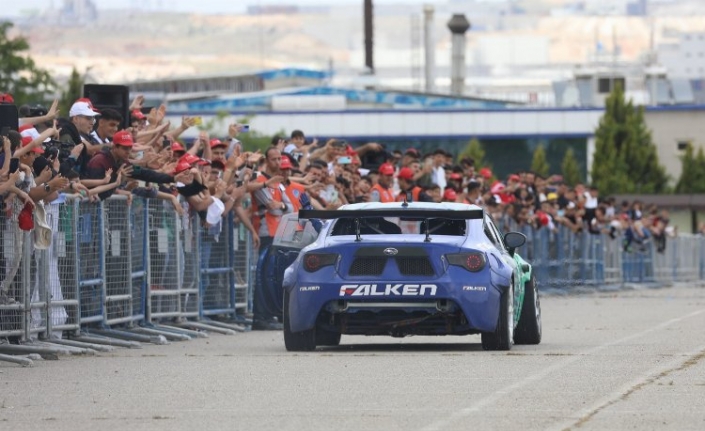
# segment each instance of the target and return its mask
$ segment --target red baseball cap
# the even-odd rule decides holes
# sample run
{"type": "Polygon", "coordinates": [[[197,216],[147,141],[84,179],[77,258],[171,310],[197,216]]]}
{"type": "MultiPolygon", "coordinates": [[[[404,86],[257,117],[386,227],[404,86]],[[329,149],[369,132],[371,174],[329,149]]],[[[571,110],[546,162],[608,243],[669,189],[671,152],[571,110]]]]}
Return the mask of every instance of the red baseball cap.
{"type": "Polygon", "coordinates": [[[498,194],[502,192],[507,187],[502,182],[498,181],[492,185],[490,190],[492,194],[498,194]]]}
{"type": "Polygon", "coordinates": [[[172,152],[184,152],[186,151],[184,147],[179,143],[178,142],[174,142],[171,146],[172,152]]]}
{"type": "Polygon", "coordinates": [[[479,172],[482,177],[486,179],[490,179],[492,176],[492,171],[488,168],[485,167],[480,169],[479,172]]]}
{"type": "Polygon", "coordinates": [[[0,103],[7,104],[14,104],[14,99],[12,95],[8,93],[0,93],[0,103]]]}
{"type": "Polygon", "coordinates": [[[185,162],[191,164],[195,164],[199,159],[198,157],[192,154],[188,153],[185,154],[179,158],[178,163],[185,162]]]}
{"type": "Polygon", "coordinates": [[[379,174],[384,175],[394,175],[395,169],[392,164],[387,163],[383,163],[379,168],[378,170],[379,174]]]}
{"type": "Polygon", "coordinates": [[[547,214],[541,211],[537,211],[536,214],[537,219],[539,222],[541,226],[547,226],[550,220],[547,214]]]}
{"type": "Polygon", "coordinates": [[[519,175],[515,174],[511,174],[508,178],[508,181],[521,181],[521,179],[519,175]]]}
{"type": "MultiPolygon", "coordinates": [[[[34,139],[30,136],[25,136],[27,137],[22,137],[22,147],[25,147],[29,145],[33,140],[34,139]]],[[[36,153],[39,154],[43,154],[44,150],[40,147],[33,147],[31,151],[36,153]]]]}
{"type": "Polygon", "coordinates": [[[407,180],[412,180],[414,176],[414,173],[412,169],[408,167],[402,167],[397,175],[397,178],[407,180]]]}
{"type": "Polygon", "coordinates": [[[210,164],[210,162],[206,160],[192,154],[186,153],[178,160],[178,163],[185,162],[191,165],[197,164],[202,165],[206,165],[210,164]]]}
{"type": "Polygon", "coordinates": [[[214,139],[211,139],[209,144],[210,146],[210,148],[221,147],[227,147],[227,145],[217,138],[212,138],[214,139]]]}
{"type": "Polygon", "coordinates": [[[287,170],[292,169],[292,164],[290,159],[288,158],[290,157],[283,157],[281,158],[280,169],[287,170]]]}
{"type": "Polygon", "coordinates": [[[138,109],[133,109],[135,110],[131,111],[131,116],[133,119],[142,120],[147,118],[145,114],[138,109]]]}
{"type": "Polygon", "coordinates": [[[450,179],[453,180],[462,180],[462,175],[458,173],[453,173],[450,175],[450,179]]]}
{"type": "Polygon", "coordinates": [[[175,175],[188,170],[191,168],[191,164],[185,161],[179,161],[176,166],[173,172],[173,175],[175,175]]]}
{"type": "Polygon", "coordinates": [[[113,136],[113,144],[128,147],[132,147],[134,143],[133,140],[132,135],[129,131],[123,130],[116,132],[113,136]]]}
{"type": "Polygon", "coordinates": [[[452,188],[449,188],[445,189],[443,196],[444,199],[449,200],[453,200],[453,201],[457,199],[457,193],[452,188]]]}

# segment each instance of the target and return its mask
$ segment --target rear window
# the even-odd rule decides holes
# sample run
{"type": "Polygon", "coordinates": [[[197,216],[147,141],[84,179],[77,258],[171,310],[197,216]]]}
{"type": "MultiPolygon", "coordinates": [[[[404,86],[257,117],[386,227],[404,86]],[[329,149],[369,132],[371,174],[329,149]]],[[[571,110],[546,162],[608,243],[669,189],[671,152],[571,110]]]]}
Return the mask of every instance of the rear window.
{"type": "MultiPolygon", "coordinates": [[[[426,234],[426,220],[415,220],[386,217],[378,217],[374,218],[360,218],[360,235],[417,234],[426,234]]],[[[432,218],[428,220],[429,235],[466,236],[466,220],[455,220],[440,218],[432,218]]],[[[355,235],[356,231],[355,218],[342,218],[336,220],[330,235],[336,236],[343,235],[355,235]]]]}

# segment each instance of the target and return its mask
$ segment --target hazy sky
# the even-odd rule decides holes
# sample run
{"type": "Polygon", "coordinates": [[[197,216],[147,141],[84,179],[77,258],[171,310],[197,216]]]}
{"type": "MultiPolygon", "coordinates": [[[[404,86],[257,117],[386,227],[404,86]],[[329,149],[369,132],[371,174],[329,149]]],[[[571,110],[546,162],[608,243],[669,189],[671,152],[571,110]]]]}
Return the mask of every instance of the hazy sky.
{"type": "MultiPolygon", "coordinates": [[[[287,4],[308,5],[362,4],[364,0],[234,0],[106,0],[93,0],[99,9],[111,9],[123,7],[140,7],[152,10],[166,10],[186,12],[217,13],[243,13],[247,5],[287,4]]],[[[57,7],[62,4],[64,0],[33,0],[11,1],[4,0],[0,11],[0,15],[7,16],[18,16],[23,11],[48,8],[52,4],[57,7]]],[[[373,0],[373,5],[392,4],[446,4],[448,0],[373,0]]],[[[502,0],[483,0],[489,2],[502,0]]]]}

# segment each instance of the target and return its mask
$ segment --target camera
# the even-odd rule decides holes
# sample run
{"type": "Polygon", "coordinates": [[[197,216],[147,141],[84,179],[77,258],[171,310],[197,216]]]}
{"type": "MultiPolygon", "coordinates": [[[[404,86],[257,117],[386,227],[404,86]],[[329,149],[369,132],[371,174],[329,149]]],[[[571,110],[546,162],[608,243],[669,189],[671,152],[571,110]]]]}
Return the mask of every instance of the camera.
{"type": "Polygon", "coordinates": [[[72,143],[68,143],[52,139],[44,144],[44,157],[50,160],[53,160],[58,158],[60,162],[66,161],[69,157],[74,146],[72,143]]]}
{"type": "Polygon", "coordinates": [[[48,109],[42,105],[36,104],[38,105],[24,105],[19,108],[20,117],[38,117],[42,116],[47,115],[48,109]]]}

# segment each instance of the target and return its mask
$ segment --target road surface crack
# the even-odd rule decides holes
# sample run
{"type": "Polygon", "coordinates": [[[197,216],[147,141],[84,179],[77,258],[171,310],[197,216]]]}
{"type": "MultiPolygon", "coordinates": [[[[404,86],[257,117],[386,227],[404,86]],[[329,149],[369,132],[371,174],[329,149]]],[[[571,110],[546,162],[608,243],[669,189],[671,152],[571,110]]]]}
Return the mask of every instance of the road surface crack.
{"type": "MultiPolygon", "coordinates": [[[[636,392],[675,372],[682,371],[690,367],[695,365],[705,358],[705,349],[688,357],[684,362],[677,366],[664,370],[657,374],[649,377],[645,380],[634,385],[618,397],[608,401],[588,412],[573,425],[578,428],[585,424],[600,412],[617,403],[623,401],[636,392]]],[[[568,431],[572,427],[566,427],[563,431],[568,431]]]]}

